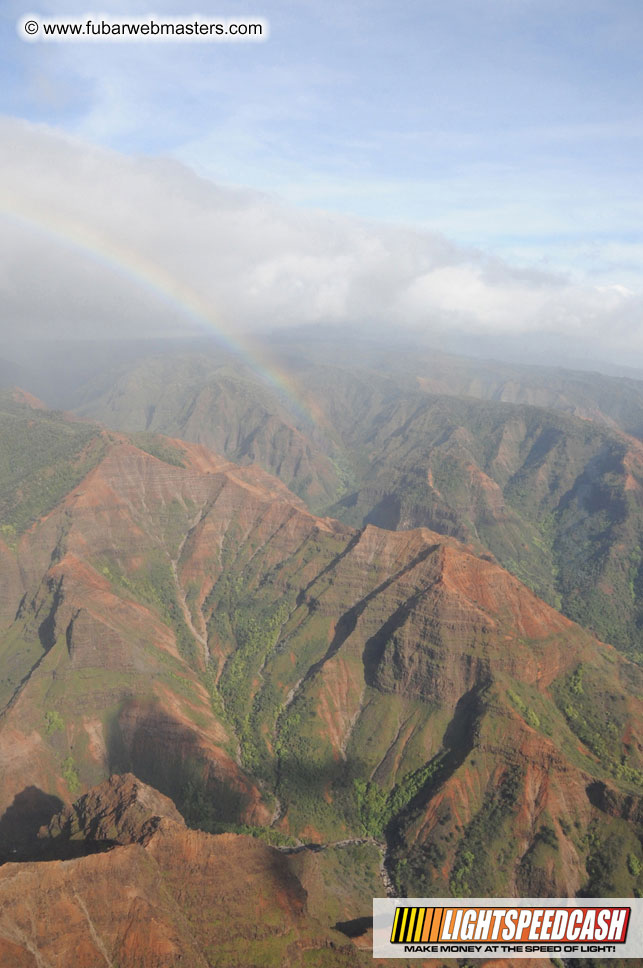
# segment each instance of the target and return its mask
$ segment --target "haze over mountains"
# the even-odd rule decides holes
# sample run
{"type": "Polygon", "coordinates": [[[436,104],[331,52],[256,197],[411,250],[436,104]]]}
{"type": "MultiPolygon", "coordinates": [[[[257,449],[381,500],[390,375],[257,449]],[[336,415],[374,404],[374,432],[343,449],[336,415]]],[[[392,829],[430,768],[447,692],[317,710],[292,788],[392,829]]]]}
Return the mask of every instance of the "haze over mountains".
{"type": "Polygon", "coordinates": [[[340,336],[313,338],[274,337],[267,345],[280,382],[289,386],[290,392],[217,344],[71,344],[50,351],[28,381],[50,403],[119,430],[168,434],[206,446],[236,462],[256,463],[277,476],[315,512],[329,513],[357,528],[369,522],[391,530],[423,526],[469,541],[488,552],[548,602],[632,655],[641,648],[640,597],[642,587],[640,490],[643,425],[643,381],[594,373],[522,366],[450,356],[423,348],[340,336]]]}
{"type": "MultiPolygon", "coordinates": [[[[35,13],[6,0],[0,76],[0,968],[364,968],[371,964],[373,896],[643,896],[643,188],[640,163],[643,9],[637,0],[553,3],[269,1],[251,26],[233,0],[196,13],[134,0],[93,15],[80,0],[45,1],[35,13]]],[[[541,958],[533,968],[573,968],[566,963],[541,958]]]]}
{"type": "MultiPolygon", "coordinates": [[[[169,854],[202,851],[217,866],[249,850],[267,927],[286,904],[293,929],[262,934],[252,964],[361,964],[370,897],[391,890],[404,895],[630,895],[642,890],[643,712],[640,663],[643,650],[643,383],[630,379],[476,361],[410,348],[336,340],[272,340],[271,353],[281,384],[212,344],[77,345],[3,369],[4,384],[19,374],[23,388],[3,390],[0,400],[1,567],[0,845],[8,877],[37,878],[48,857],[74,857],[61,880],[51,880],[52,899],[75,892],[95,917],[97,900],[85,884],[141,878],[151,855],[170,879],[169,854]],[[189,826],[210,833],[197,849],[182,827],[124,842],[100,817],[134,789],[106,777],[127,772],[171,798],[189,826]],[[51,821],[60,808],[96,786],[75,820],[51,821]],[[291,892],[287,900],[263,882],[273,858],[291,892]],[[321,853],[287,853],[303,843],[331,845],[321,853]],[[354,943],[336,926],[353,920],[354,943]],[[250,832],[276,846],[247,844],[250,832]]],[[[136,883],[161,932],[152,949],[170,965],[189,951],[235,964],[222,924],[207,929],[182,892],[181,916],[201,925],[189,939],[150,884],[136,883]]],[[[101,928],[87,949],[87,965],[101,945],[118,964],[146,964],[137,931],[101,928]]],[[[30,965],[31,929],[17,906],[2,941],[17,965],[30,965]]],[[[138,925],[141,915],[125,905],[114,921],[138,925]]],[[[191,867],[195,889],[203,872],[191,867]]]]}

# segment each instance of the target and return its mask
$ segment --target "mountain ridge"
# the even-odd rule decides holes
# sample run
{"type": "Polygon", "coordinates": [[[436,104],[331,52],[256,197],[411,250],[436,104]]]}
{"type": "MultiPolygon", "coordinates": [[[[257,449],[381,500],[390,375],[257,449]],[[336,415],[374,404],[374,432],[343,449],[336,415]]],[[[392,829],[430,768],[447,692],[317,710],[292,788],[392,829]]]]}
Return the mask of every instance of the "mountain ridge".
{"type": "MultiPolygon", "coordinates": [[[[37,776],[43,790],[64,800],[120,765],[182,801],[192,823],[242,822],[268,826],[276,836],[321,840],[388,830],[392,867],[399,884],[414,890],[399,864],[439,831],[453,838],[437,845],[444,855],[433,870],[431,888],[452,889],[459,869],[454,825],[473,826],[488,797],[514,774],[514,803],[504,820],[508,823],[533,780],[515,767],[524,761],[553,792],[524,827],[521,841],[530,851],[542,814],[558,809],[564,777],[582,826],[612,823],[585,791],[592,784],[635,795],[641,762],[637,668],[550,607],[476,547],[427,529],[390,533],[369,525],[357,532],[334,520],[317,518],[278,481],[256,467],[239,468],[198,445],[160,438],[161,457],[139,450],[126,435],[111,433],[100,462],[53,508],[28,528],[6,554],[18,560],[22,584],[12,594],[17,617],[5,637],[4,662],[20,682],[0,719],[0,750],[7,774],[4,808],[37,776]],[[601,745],[585,723],[601,677],[612,684],[612,711],[600,700],[601,745]],[[476,777],[477,795],[459,793],[467,776],[476,777]],[[4,734],[21,755],[9,757],[4,734]],[[452,821],[437,807],[448,803],[452,821]]],[[[554,818],[552,828],[569,855],[557,874],[549,862],[547,889],[581,889],[587,848],[567,836],[554,818]]],[[[503,885],[516,889],[517,872],[505,871],[503,885]]]]}
{"type": "MultiPolygon", "coordinates": [[[[0,643],[0,861],[0,878],[14,925],[0,942],[21,968],[33,942],[20,905],[40,889],[52,912],[69,910],[84,932],[89,917],[102,943],[128,965],[145,964],[145,944],[159,965],[185,951],[196,965],[216,946],[225,964],[234,962],[234,945],[220,919],[208,926],[198,914],[196,936],[183,932],[196,904],[185,883],[186,868],[196,891],[210,869],[233,882],[234,867],[249,862],[257,881],[240,889],[247,902],[265,913],[252,955],[257,963],[306,964],[303,950],[315,950],[313,964],[359,964],[367,943],[368,899],[389,886],[398,896],[625,896],[643,890],[643,673],[638,665],[545,602],[506,569],[473,532],[468,541],[421,526],[408,531],[349,525],[314,513],[284,483],[255,465],[240,466],[200,445],[153,434],[107,430],[32,407],[29,398],[13,399],[0,408],[0,433],[19,434],[28,459],[4,512],[0,643]],[[284,893],[286,936],[274,927],[282,915],[255,891],[276,891],[275,863],[292,888],[284,893]],[[358,948],[332,933],[334,924],[353,922],[358,948]],[[149,822],[137,793],[145,784],[159,792],[142,797],[161,820],[149,822]],[[158,878],[168,877],[172,906],[157,891],[158,878]],[[147,939],[140,926],[154,916],[159,930],[147,939]],[[145,900],[142,909],[130,905],[128,891],[145,900]]],[[[217,894],[227,918],[240,916],[234,895],[217,894]]],[[[46,945],[76,944],[76,931],[55,932],[46,945]]],[[[478,446],[458,425],[454,430],[457,447],[478,446]]],[[[630,447],[632,480],[638,495],[638,452],[630,447]]],[[[393,422],[379,431],[395,441],[398,425],[393,422]]],[[[93,935],[81,957],[95,958],[93,935]]]]}

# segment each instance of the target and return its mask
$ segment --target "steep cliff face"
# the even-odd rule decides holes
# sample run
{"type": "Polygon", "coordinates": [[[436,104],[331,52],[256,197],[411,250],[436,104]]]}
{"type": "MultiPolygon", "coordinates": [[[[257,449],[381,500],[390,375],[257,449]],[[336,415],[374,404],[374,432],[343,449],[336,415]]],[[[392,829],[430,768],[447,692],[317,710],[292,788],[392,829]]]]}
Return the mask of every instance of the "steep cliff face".
{"type": "Polygon", "coordinates": [[[368,954],[360,955],[341,932],[325,931],[307,906],[307,895],[285,855],[251,837],[228,834],[214,836],[187,829],[172,802],[132,776],[114,776],[59,815],[41,833],[50,853],[64,852],[71,841],[94,851],[101,845],[110,849],[65,860],[6,865],[0,869],[0,962],[13,968],[75,964],[79,968],[91,968],[102,963],[130,968],[170,968],[181,965],[264,966],[268,964],[287,966],[326,965],[341,968],[367,963],[368,954]]]}
{"type": "MultiPolygon", "coordinates": [[[[254,733],[266,738],[256,757],[261,762],[274,750],[277,789],[284,808],[279,824],[319,840],[339,835],[358,822],[375,835],[386,834],[392,844],[396,880],[410,896],[464,891],[469,867],[486,875],[485,892],[574,893],[588,885],[589,829],[612,824],[587,793],[595,777],[602,776],[608,786],[625,784],[637,799],[641,774],[641,714],[639,670],[543,603],[503,569],[428,531],[390,534],[368,527],[307,591],[288,621],[283,643],[264,663],[252,708],[254,733]],[[610,699],[599,701],[599,682],[609,682],[610,699]]],[[[614,833],[622,852],[638,851],[634,828],[614,833]]],[[[633,888],[624,863],[625,887],[633,888]]]]}
{"type": "Polygon", "coordinates": [[[332,512],[355,525],[365,520],[382,527],[402,530],[424,525],[474,544],[478,551],[490,550],[502,565],[563,612],[632,656],[643,649],[641,598],[643,510],[643,453],[640,442],[618,431],[547,410],[443,397],[406,397],[386,405],[360,434],[369,459],[359,489],[344,496],[332,512]]]}
{"type": "Polygon", "coordinates": [[[44,850],[53,853],[64,853],[65,847],[75,843],[86,849],[93,845],[121,846],[137,843],[145,846],[159,827],[163,817],[185,828],[184,821],[173,802],[152,787],[143,783],[132,774],[113,775],[52,817],[48,824],[39,830],[39,840],[44,850]]]}
{"type": "Polygon", "coordinates": [[[91,384],[79,411],[126,431],[151,429],[202,443],[241,463],[255,461],[281,478],[317,512],[330,513],[357,528],[368,522],[389,529],[407,530],[421,525],[475,543],[479,551],[489,548],[501,564],[554,606],[630,656],[643,653],[643,464],[638,439],[643,435],[643,395],[640,381],[460,359],[443,354],[329,336],[328,343],[315,346],[290,334],[287,343],[274,338],[272,353],[297,390],[300,406],[269,389],[257,374],[229,361],[224,367],[208,352],[143,358],[102,385],[91,384]]]}
{"type": "Polygon", "coordinates": [[[23,593],[23,585],[18,563],[15,556],[6,543],[0,539],[0,568],[2,575],[2,583],[0,587],[0,627],[3,631],[14,619],[18,605],[23,593]]]}
{"type": "MultiPolygon", "coordinates": [[[[187,829],[173,802],[132,775],[114,775],[58,814],[39,832],[43,861],[4,865],[0,870],[0,958],[4,967],[29,968],[72,964],[87,968],[104,963],[129,968],[171,968],[182,965],[228,968],[278,965],[282,968],[365,968],[372,963],[371,897],[383,894],[382,881],[372,857],[372,843],[342,843],[317,851],[306,849],[279,851],[251,837],[226,834],[213,836],[187,829]]],[[[395,961],[401,967],[438,965],[434,960],[395,961]]],[[[530,960],[527,968],[546,968],[550,961],[530,960]]]]}
{"type": "Polygon", "coordinates": [[[92,784],[116,766],[131,766],[174,791],[196,772],[217,792],[226,819],[264,822],[270,816],[259,792],[235,762],[236,741],[214,713],[207,687],[205,638],[193,624],[176,568],[185,538],[210,505],[219,507],[227,521],[246,518],[250,530],[257,515],[273,505],[287,517],[300,514],[310,527],[314,520],[278,482],[254,468],[243,471],[199,448],[179,449],[187,466],[170,465],[120,439],[108,440],[106,457],[65,500],[21,535],[5,553],[19,580],[6,584],[6,613],[16,616],[3,642],[5,679],[0,748],[4,769],[3,808],[31,782],[65,799],[83,784],[92,784]]]}
{"type": "Polygon", "coordinates": [[[17,832],[24,843],[60,806],[116,771],[130,771],[176,800],[190,825],[217,831],[223,822],[270,827],[272,837],[324,842],[371,836],[387,844],[389,869],[403,893],[571,893],[595,890],[625,894],[640,889],[639,842],[642,753],[641,675],[638,668],[543,602],[478,547],[424,528],[394,533],[370,525],[359,532],[331,519],[316,517],[276,479],[255,467],[238,467],[198,445],[163,439],[133,441],[117,433],[98,436],[102,456],[66,496],[11,538],[6,615],[15,615],[2,639],[3,709],[0,720],[0,765],[3,771],[0,834],[3,856],[10,857],[17,832]]]}
{"type": "Polygon", "coordinates": [[[341,489],[341,476],[329,453],[333,449],[328,435],[316,430],[303,412],[293,416],[276,390],[262,382],[257,374],[237,363],[225,365],[206,354],[160,354],[113,373],[113,383],[104,386],[93,381],[80,396],[76,410],[82,416],[99,420],[110,427],[128,432],[143,431],[161,433],[203,445],[241,464],[255,463],[276,475],[312,506],[320,507],[331,502],[341,489]]]}

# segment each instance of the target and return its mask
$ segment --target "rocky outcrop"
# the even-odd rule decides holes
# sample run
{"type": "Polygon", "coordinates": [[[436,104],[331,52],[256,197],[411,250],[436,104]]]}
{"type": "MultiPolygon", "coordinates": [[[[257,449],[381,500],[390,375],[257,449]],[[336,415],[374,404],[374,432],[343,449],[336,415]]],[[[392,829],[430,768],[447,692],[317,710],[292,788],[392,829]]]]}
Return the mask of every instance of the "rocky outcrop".
{"type": "Polygon", "coordinates": [[[52,818],[39,832],[40,840],[48,842],[54,848],[62,847],[64,843],[73,840],[88,844],[101,843],[124,846],[137,843],[145,846],[157,830],[164,817],[181,826],[185,826],[183,819],[172,801],[149,785],[143,783],[132,774],[113,776],[81,797],[52,818]]]}
{"type": "MultiPolygon", "coordinates": [[[[637,848],[638,807],[616,816],[605,797],[589,796],[598,781],[624,797],[636,796],[643,759],[640,679],[636,667],[545,603],[477,547],[424,528],[390,533],[371,525],[359,530],[313,514],[277,480],[256,467],[239,467],[199,446],[170,440],[145,442],[159,457],[111,433],[101,460],[67,496],[18,537],[13,554],[25,589],[17,615],[3,640],[5,666],[13,671],[0,721],[1,811],[28,836],[67,803],[115,773],[132,772],[177,802],[190,825],[214,829],[222,822],[274,826],[281,835],[320,843],[374,833],[393,847],[393,872],[408,893],[447,892],[465,881],[467,857],[479,855],[476,869],[498,872],[490,890],[572,893],[587,886],[595,826],[628,819],[624,831],[615,832],[625,856],[637,848]],[[30,818],[16,804],[33,806],[30,818]]],[[[86,825],[73,813],[58,819],[58,837],[73,845],[86,825]]],[[[95,841],[120,843],[121,830],[109,813],[95,841]]],[[[620,887],[634,890],[634,874],[620,887]]]]}
{"type": "Polygon", "coordinates": [[[5,865],[0,870],[0,963],[17,968],[72,965],[83,968],[104,964],[126,968],[207,968],[214,958],[219,966],[260,966],[276,962],[285,968],[308,965],[315,949],[319,951],[325,965],[347,968],[362,963],[361,957],[342,934],[326,935],[307,908],[305,892],[284,855],[254,838],[229,834],[214,836],[186,829],[172,802],[131,775],[113,778],[87,794],[53,821],[43,835],[57,841],[68,835],[106,842],[112,849],[69,860],[5,865]]]}

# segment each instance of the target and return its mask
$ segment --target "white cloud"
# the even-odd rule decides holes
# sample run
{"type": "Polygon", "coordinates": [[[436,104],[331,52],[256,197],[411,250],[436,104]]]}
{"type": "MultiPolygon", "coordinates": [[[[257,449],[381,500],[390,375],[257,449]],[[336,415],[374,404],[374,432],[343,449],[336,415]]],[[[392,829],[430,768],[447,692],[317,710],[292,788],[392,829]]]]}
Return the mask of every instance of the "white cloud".
{"type": "Polygon", "coordinates": [[[546,332],[584,338],[595,345],[639,352],[643,347],[641,297],[619,285],[581,286],[555,274],[512,268],[502,261],[452,244],[440,235],[294,208],[275,198],[252,191],[219,187],[172,160],[129,157],[88,145],[45,128],[7,119],[0,123],[0,211],[2,332],[6,338],[14,334],[100,335],[106,331],[121,336],[174,333],[200,324],[234,332],[323,322],[366,323],[380,328],[409,327],[424,332],[456,328],[474,333],[507,334],[546,332]]]}

